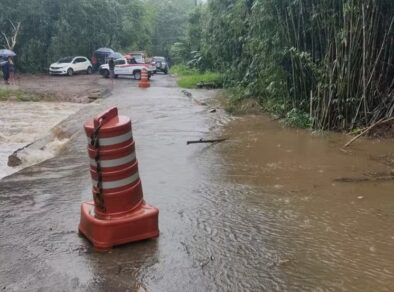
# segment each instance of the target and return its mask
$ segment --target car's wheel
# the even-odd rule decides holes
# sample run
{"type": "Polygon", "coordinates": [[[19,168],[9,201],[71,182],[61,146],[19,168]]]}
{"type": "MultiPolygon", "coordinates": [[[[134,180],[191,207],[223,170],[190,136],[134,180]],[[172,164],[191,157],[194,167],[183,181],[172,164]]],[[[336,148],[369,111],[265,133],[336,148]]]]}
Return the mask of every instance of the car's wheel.
{"type": "Polygon", "coordinates": [[[93,70],[91,66],[90,65],[87,69],[87,74],[92,74],[93,72],[93,70]]]}
{"type": "Polygon", "coordinates": [[[115,77],[113,78],[117,79],[119,76],[117,74],[113,76],[115,77]]]}
{"type": "Polygon", "coordinates": [[[136,80],[140,80],[141,78],[141,72],[140,71],[136,71],[135,73],[134,71],[134,77],[136,80]]]}
{"type": "Polygon", "coordinates": [[[165,68],[163,72],[165,72],[163,73],[167,75],[168,73],[168,68],[165,68]]]}
{"type": "Polygon", "coordinates": [[[105,78],[109,78],[110,73],[109,70],[103,70],[102,72],[102,76],[105,78]]]}
{"type": "Polygon", "coordinates": [[[67,75],[70,76],[72,76],[74,73],[73,69],[71,68],[70,67],[67,71],[67,75]]]}

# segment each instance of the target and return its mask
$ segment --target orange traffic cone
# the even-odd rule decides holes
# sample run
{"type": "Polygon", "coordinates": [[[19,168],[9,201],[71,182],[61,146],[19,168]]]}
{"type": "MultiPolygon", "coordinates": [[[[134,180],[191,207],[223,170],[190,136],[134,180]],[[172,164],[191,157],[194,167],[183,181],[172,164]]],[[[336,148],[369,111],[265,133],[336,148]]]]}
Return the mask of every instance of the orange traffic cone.
{"type": "Polygon", "coordinates": [[[148,72],[146,68],[142,69],[140,82],[139,83],[139,87],[142,88],[146,88],[150,87],[150,82],[148,76],[148,72]]]}
{"type": "Polygon", "coordinates": [[[145,203],[143,196],[142,186],[138,171],[138,164],[135,152],[135,143],[133,139],[130,118],[123,116],[118,116],[117,108],[115,107],[99,115],[95,119],[87,121],[84,126],[86,134],[90,140],[88,151],[90,162],[90,171],[93,183],[93,201],[82,203],[79,231],[89,239],[97,249],[107,249],[121,244],[159,236],[158,221],[159,210],[145,203]]]}

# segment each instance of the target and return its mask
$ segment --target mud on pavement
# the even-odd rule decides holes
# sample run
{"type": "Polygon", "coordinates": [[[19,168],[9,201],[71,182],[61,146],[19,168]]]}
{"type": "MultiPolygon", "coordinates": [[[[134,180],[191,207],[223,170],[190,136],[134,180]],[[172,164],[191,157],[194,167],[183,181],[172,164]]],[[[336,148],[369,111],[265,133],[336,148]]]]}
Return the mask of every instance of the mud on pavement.
{"type": "MultiPolygon", "coordinates": [[[[37,94],[42,100],[81,103],[88,103],[109,94],[112,89],[112,83],[98,74],[89,75],[79,74],[70,77],[68,76],[51,76],[44,74],[30,75],[32,74],[18,74],[15,79],[9,86],[1,85],[0,88],[4,89],[19,90],[26,93],[26,95],[33,93],[37,94]]],[[[22,101],[28,100],[28,95],[24,98],[22,95],[22,101]]]]}

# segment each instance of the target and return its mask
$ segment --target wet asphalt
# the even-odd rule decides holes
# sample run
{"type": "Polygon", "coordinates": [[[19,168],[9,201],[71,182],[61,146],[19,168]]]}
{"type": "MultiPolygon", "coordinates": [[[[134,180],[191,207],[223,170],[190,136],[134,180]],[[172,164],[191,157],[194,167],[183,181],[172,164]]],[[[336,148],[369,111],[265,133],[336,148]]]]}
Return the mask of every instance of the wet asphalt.
{"type": "Polygon", "coordinates": [[[0,182],[0,291],[99,291],[393,291],[394,283],[394,219],[392,193],[393,181],[354,183],[342,183],[335,180],[339,177],[363,177],[372,173],[388,173],[392,168],[394,141],[362,140],[346,151],[339,150],[349,137],[332,133],[319,135],[302,130],[288,129],[264,116],[230,117],[217,107],[213,111],[215,91],[193,90],[185,92],[176,86],[174,77],[155,75],[149,89],[139,89],[136,81],[129,79],[104,80],[106,86],[114,86],[111,95],[83,108],[59,124],[56,133],[71,140],[58,156],[4,178],[0,182]],[[90,181],[83,123],[102,111],[116,105],[121,114],[131,118],[145,201],[160,209],[159,219],[160,237],[121,246],[106,252],[97,252],[86,239],[77,234],[81,202],[91,200],[90,181]],[[222,138],[230,138],[219,144],[185,144],[190,140],[222,138]]]}
{"type": "MultiPolygon", "coordinates": [[[[129,79],[114,80],[112,95],[83,109],[63,122],[62,127],[72,138],[65,150],[58,156],[0,180],[0,216],[1,220],[0,247],[0,289],[7,291],[165,291],[205,290],[215,285],[211,277],[215,274],[217,260],[213,251],[209,250],[206,243],[208,239],[205,234],[192,228],[197,224],[201,224],[198,214],[204,211],[199,200],[201,188],[206,189],[215,176],[215,158],[212,154],[213,146],[186,146],[186,141],[215,136],[215,132],[219,133],[221,124],[217,117],[210,119],[207,107],[197,104],[194,99],[186,96],[175,85],[175,80],[168,76],[156,75],[152,80],[152,87],[145,90],[137,88],[137,81],[129,79]],[[82,127],[84,121],[111,106],[117,106],[121,114],[131,117],[145,200],[160,209],[159,223],[161,232],[159,238],[121,246],[104,253],[96,252],[86,239],[77,234],[81,201],[91,200],[86,143],[82,127]],[[214,166],[207,168],[207,163],[214,166]]],[[[213,92],[196,92],[196,98],[210,98],[213,92]]]]}

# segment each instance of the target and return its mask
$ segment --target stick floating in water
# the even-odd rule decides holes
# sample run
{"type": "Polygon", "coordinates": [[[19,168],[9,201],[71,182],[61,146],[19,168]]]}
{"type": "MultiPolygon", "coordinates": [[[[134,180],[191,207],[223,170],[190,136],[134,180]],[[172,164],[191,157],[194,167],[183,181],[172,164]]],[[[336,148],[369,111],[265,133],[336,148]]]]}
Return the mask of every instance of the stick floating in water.
{"type": "Polygon", "coordinates": [[[216,143],[221,142],[227,140],[227,138],[213,139],[205,140],[201,138],[200,140],[189,141],[188,140],[186,144],[189,145],[189,144],[206,143],[216,143]]]}

